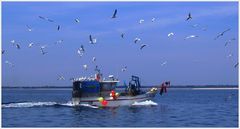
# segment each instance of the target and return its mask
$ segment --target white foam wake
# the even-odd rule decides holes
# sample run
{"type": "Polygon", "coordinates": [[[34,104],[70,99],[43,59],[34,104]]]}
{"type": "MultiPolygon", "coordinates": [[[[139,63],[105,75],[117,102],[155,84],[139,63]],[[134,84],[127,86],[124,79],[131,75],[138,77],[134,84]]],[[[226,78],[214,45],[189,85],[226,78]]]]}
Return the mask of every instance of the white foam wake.
{"type": "Polygon", "coordinates": [[[75,106],[81,106],[93,108],[98,108],[98,107],[90,105],[91,104],[84,104],[74,105],[70,100],[69,102],[60,104],[59,105],[72,107],[75,106]]]}
{"type": "Polygon", "coordinates": [[[131,105],[138,106],[143,106],[154,105],[154,106],[158,105],[158,104],[150,100],[145,100],[147,101],[140,102],[136,102],[131,105]]]}
{"type": "Polygon", "coordinates": [[[28,107],[43,106],[50,106],[58,104],[55,102],[22,102],[20,103],[16,103],[2,104],[2,107],[5,108],[10,108],[13,107],[11,108],[24,107],[28,107]]]}
{"type": "Polygon", "coordinates": [[[81,106],[93,108],[98,108],[98,107],[87,104],[83,104],[75,105],[70,101],[66,103],[49,102],[22,102],[16,103],[18,102],[14,103],[2,104],[2,108],[23,108],[36,107],[51,106],[66,106],[68,107],[81,106]]]}

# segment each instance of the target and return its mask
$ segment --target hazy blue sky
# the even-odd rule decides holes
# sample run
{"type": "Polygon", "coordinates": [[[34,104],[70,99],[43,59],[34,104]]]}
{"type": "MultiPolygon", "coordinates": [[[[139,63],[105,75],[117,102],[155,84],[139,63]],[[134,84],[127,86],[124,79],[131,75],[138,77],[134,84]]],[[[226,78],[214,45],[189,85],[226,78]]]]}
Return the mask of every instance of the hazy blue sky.
{"type": "Polygon", "coordinates": [[[238,68],[233,67],[238,61],[238,2],[111,2],[102,2],[98,3],[94,2],[2,2],[2,48],[7,51],[2,56],[2,85],[19,86],[64,85],[71,85],[70,77],[76,77],[93,75],[95,64],[100,67],[103,73],[106,78],[110,73],[116,76],[121,80],[120,85],[124,81],[128,82],[131,75],[137,75],[141,77],[141,81],[143,85],[148,85],[159,84],[166,80],[170,80],[173,85],[198,84],[238,84],[238,68]],[[45,55],[41,55],[40,46],[27,47],[30,42],[42,45],[47,45],[45,50],[49,53],[45,55]],[[84,45],[86,53],[80,58],[76,50],[82,45],[84,45]],[[89,35],[91,34],[97,38],[97,44],[93,45],[89,43],[89,35]],[[215,41],[214,39],[219,33],[229,28],[232,29],[215,41]],[[21,45],[21,49],[19,50],[11,44],[10,40],[14,40],[21,45]],[[42,20],[37,16],[43,16],[55,20],[53,23],[42,20]],[[198,35],[198,38],[183,40],[187,35],[198,35]],[[237,39],[225,47],[225,42],[233,37],[237,39]],[[118,9],[117,18],[111,19],[114,9],[118,9]],[[13,69],[3,62],[7,60],[14,64],[13,69]],[[189,21],[185,21],[189,12],[191,12],[193,19],[189,21]],[[58,75],[63,75],[67,80],[57,81],[58,75]],[[133,42],[136,37],[142,38],[140,42],[136,44],[133,42]],[[84,72],[83,65],[88,63],[89,67],[88,70],[84,72]],[[27,31],[26,25],[32,26],[33,30],[32,32],[27,31]],[[128,66],[127,71],[121,73],[121,67],[128,66]],[[97,59],[94,65],[91,60],[94,55],[97,59]],[[140,50],[141,44],[148,44],[148,46],[140,50]],[[54,43],[62,39],[63,43],[55,45],[54,43]],[[75,23],[74,18],[79,18],[81,22],[75,23]],[[138,23],[140,19],[145,19],[144,23],[140,24],[138,23]],[[125,33],[125,39],[120,38],[121,33],[125,33]],[[171,37],[166,36],[171,32],[175,34],[171,37]],[[61,25],[60,31],[57,31],[57,25],[61,25]],[[164,61],[168,61],[166,65],[160,66],[164,61]],[[191,26],[195,24],[200,24],[197,28],[191,26]],[[155,22],[151,22],[152,17],[156,18],[155,22]],[[202,27],[207,27],[206,31],[201,30],[202,27]],[[227,58],[229,54],[233,54],[231,58],[227,58]]]}

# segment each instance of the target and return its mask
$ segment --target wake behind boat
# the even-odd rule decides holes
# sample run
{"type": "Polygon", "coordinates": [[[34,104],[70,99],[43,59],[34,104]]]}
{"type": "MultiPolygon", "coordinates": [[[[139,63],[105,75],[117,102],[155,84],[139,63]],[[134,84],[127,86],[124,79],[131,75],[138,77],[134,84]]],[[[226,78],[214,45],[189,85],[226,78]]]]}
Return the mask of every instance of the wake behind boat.
{"type": "Polygon", "coordinates": [[[112,76],[109,76],[109,80],[102,79],[102,74],[96,74],[94,78],[93,77],[87,78],[77,78],[73,80],[73,82],[72,101],[74,105],[85,104],[87,104],[95,106],[116,107],[121,106],[126,106],[131,105],[137,102],[142,102],[154,98],[157,92],[157,88],[151,88],[151,90],[147,91],[142,91],[139,79],[140,78],[136,76],[132,76],[132,80],[130,81],[128,86],[126,86],[125,91],[121,92],[116,92],[116,88],[119,81],[112,76]]]}

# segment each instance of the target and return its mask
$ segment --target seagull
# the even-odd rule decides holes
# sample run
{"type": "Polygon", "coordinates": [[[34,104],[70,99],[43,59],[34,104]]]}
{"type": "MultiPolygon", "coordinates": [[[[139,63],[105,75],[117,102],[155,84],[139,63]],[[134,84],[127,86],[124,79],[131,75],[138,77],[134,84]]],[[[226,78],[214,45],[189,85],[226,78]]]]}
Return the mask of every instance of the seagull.
{"type": "Polygon", "coordinates": [[[226,47],[230,42],[231,44],[231,41],[237,40],[234,38],[231,39],[229,39],[225,44],[226,47]]]}
{"type": "Polygon", "coordinates": [[[33,43],[31,43],[27,46],[30,48],[35,44],[33,43]]]}
{"type": "Polygon", "coordinates": [[[155,20],[155,18],[151,18],[153,19],[150,21],[154,22],[155,20]]]}
{"type": "Polygon", "coordinates": [[[238,62],[234,65],[235,69],[237,67],[239,63],[238,62]]]}
{"type": "Polygon", "coordinates": [[[226,57],[228,58],[232,57],[232,54],[230,54],[226,57]]]}
{"type": "Polygon", "coordinates": [[[4,62],[10,66],[10,67],[14,67],[14,64],[8,61],[6,61],[4,62]]]}
{"type": "Polygon", "coordinates": [[[139,20],[139,24],[143,23],[144,21],[145,20],[141,19],[139,20]]]}
{"type": "Polygon", "coordinates": [[[92,60],[92,62],[95,62],[96,61],[96,57],[93,57],[92,60]]]}
{"type": "Polygon", "coordinates": [[[199,24],[196,24],[192,25],[193,28],[195,28],[199,26],[199,24]]]}
{"type": "Polygon", "coordinates": [[[188,36],[183,40],[185,40],[191,38],[195,38],[199,36],[195,35],[190,35],[188,36]]]}
{"type": "Polygon", "coordinates": [[[61,40],[56,41],[55,44],[59,44],[63,42],[62,38],[61,40]]]}
{"type": "Polygon", "coordinates": [[[44,20],[46,20],[50,22],[54,22],[54,21],[46,17],[40,16],[38,17],[44,20]]]}
{"type": "Polygon", "coordinates": [[[57,28],[58,32],[60,29],[60,25],[58,25],[57,28]]]}
{"type": "Polygon", "coordinates": [[[124,33],[123,34],[122,32],[121,37],[124,38],[124,33]]]}
{"type": "Polygon", "coordinates": [[[190,20],[191,18],[192,20],[191,13],[189,13],[187,18],[186,21],[190,20]]]}
{"type": "Polygon", "coordinates": [[[221,35],[222,37],[224,33],[227,33],[225,32],[232,30],[230,28],[218,34],[214,39],[215,40],[219,38],[221,35]]]}
{"type": "Polygon", "coordinates": [[[46,18],[42,16],[40,16],[38,17],[44,20],[46,20],[46,18]]]}
{"type": "Polygon", "coordinates": [[[10,42],[11,42],[14,47],[15,45],[15,40],[11,40],[10,42]]]}
{"type": "Polygon", "coordinates": [[[80,20],[76,18],[75,21],[77,23],[81,22],[80,21],[80,20]]]}
{"type": "Polygon", "coordinates": [[[142,44],[140,48],[141,50],[148,45],[146,44],[142,44]]]}
{"type": "Polygon", "coordinates": [[[94,71],[95,71],[99,73],[100,73],[100,70],[96,64],[94,71]]]}
{"type": "Polygon", "coordinates": [[[168,37],[173,36],[175,34],[172,32],[168,34],[168,37]]]}
{"type": "Polygon", "coordinates": [[[139,38],[135,38],[134,43],[136,43],[142,39],[139,38]]]}
{"type": "Polygon", "coordinates": [[[61,75],[60,75],[57,80],[65,80],[65,78],[61,75]]]}
{"type": "Polygon", "coordinates": [[[74,81],[74,78],[72,77],[68,80],[73,81],[74,81]]]}
{"type": "Polygon", "coordinates": [[[47,21],[51,22],[55,22],[51,19],[47,18],[47,21]]]}
{"type": "Polygon", "coordinates": [[[127,70],[127,66],[126,66],[120,70],[123,72],[125,72],[127,70]]]}
{"type": "Polygon", "coordinates": [[[160,65],[163,66],[167,64],[167,61],[165,61],[160,65]]]}
{"type": "Polygon", "coordinates": [[[41,50],[41,54],[44,55],[48,52],[44,52],[44,48],[42,47],[39,49],[41,50]]]}
{"type": "Polygon", "coordinates": [[[33,31],[32,30],[32,28],[30,26],[26,25],[26,27],[27,27],[29,32],[33,31]]]}
{"type": "Polygon", "coordinates": [[[84,47],[82,44],[81,46],[77,51],[77,53],[81,56],[83,56],[84,52],[85,52],[84,47]]]}
{"type": "Polygon", "coordinates": [[[40,50],[42,55],[46,55],[44,54],[48,53],[43,50],[46,48],[46,45],[42,46],[41,45],[40,50]]]}
{"type": "Polygon", "coordinates": [[[44,49],[48,46],[44,45],[39,48],[44,49]]]}
{"type": "Polygon", "coordinates": [[[86,64],[84,65],[83,66],[84,70],[87,70],[88,66],[86,64]]]}
{"type": "Polygon", "coordinates": [[[17,49],[20,49],[20,45],[18,44],[16,44],[17,49]]]}
{"type": "Polygon", "coordinates": [[[114,14],[113,12],[112,18],[116,18],[117,13],[117,9],[115,9],[114,14]]]}
{"type": "Polygon", "coordinates": [[[91,34],[90,36],[89,34],[89,40],[91,41],[88,41],[92,44],[94,44],[98,41],[97,40],[96,38],[92,38],[91,34]]]}

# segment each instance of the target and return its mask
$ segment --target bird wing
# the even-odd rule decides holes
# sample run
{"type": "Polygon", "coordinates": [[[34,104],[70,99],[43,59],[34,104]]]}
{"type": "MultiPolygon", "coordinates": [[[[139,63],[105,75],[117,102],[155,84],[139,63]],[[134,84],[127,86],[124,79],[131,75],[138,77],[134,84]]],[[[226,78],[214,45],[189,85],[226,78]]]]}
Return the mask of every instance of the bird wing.
{"type": "Polygon", "coordinates": [[[223,34],[228,31],[232,30],[230,28],[226,30],[221,33],[222,34],[223,34]]]}
{"type": "Polygon", "coordinates": [[[112,18],[116,18],[117,10],[116,8],[114,12],[114,13],[112,17],[112,18]]]}
{"type": "Polygon", "coordinates": [[[54,22],[54,21],[50,19],[46,19],[50,22],[54,22]]]}
{"type": "Polygon", "coordinates": [[[222,37],[222,33],[221,33],[214,38],[215,40],[218,39],[221,35],[222,37]]]}
{"type": "Polygon", "coordinates": [[[93,40],[91,34],[89,37],[90,43],[93,43],[93,40]]]}
{"type": "Polygon", "coordinates": [[[46,20],[46,18],[41,16],[38,17],[44,20],[46,20]]]}
{"type": "Polygon", "coordinates": [[[239,63],[238,63],[234,65],[235,69],[237,67],[239,63]]]}
{"type": "Polygon", "coordinates": [[[143,44],[140,49],[143,49],[146,45],[147,44],[143,44]]]}

